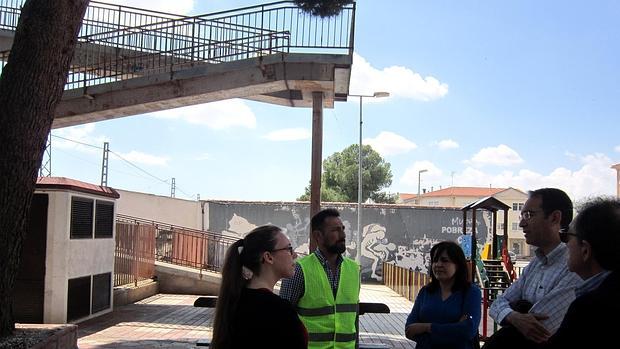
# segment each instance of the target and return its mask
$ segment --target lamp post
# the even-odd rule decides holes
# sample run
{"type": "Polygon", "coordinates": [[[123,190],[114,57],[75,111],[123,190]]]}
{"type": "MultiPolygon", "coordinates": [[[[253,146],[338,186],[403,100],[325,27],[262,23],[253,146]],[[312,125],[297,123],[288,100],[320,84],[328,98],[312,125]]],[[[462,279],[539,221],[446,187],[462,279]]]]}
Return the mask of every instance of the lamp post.
{"type": "Polygon", "coordinates": [[[423,169],[418,171],[418,187],[417,200],[417,204],[420,205],[420,190],[421,178],[421,174],[428,171],[427,169],[423,169]]]}
{"type": "Polygon", "coordinates": [[[358,232],[356,242],[356,261],[361,264],[361,242],[362,228],[361,224],[362,216],[362,145],[363,107],[362,109],[363,102],[363,98],[368,97],[376,98],[389,97],[389,92],[375,92],[371,95],[358,95],[350,94],[349,97],[359,97],[359,137],[358,160],[358,191],[357,214],[357,226],[358,232]]]}

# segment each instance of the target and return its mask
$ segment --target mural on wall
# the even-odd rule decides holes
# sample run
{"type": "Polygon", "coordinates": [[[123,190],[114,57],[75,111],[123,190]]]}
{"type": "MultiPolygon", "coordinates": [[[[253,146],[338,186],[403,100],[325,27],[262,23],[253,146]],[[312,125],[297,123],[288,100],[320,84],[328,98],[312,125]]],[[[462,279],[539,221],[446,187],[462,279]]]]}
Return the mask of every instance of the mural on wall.
{"type": "MultiPolygon", "coordinates": [[[[363,280],[382,280],[382,262],[390,262],[404,268],[426,273],[430,264],[428,254],[432,246],[439,241],[448,240],[463,243],[463,223],[462,210],[455,208],[413,208],[409,206],[364,206],[362,218],[362,232],[360,259],[363,280]]],[[[227,236],[242,238],[249,231],[258,225],[271,224],[281,227],[297,252],[308,253],[308,243],[310,228],[309,203],[231,202],[209,201],[209,231],[222,233],[227,236]]],[[[340,211],[347,236],[347,255],[355,260],[357,253],[357,210],[355,204],[336,204],[323,207],[334,207],[340,211]]],[[[476,222],[477,242],[480,249],[490,238],[489,222],[491,215],[478,210],[476,222]]],[[[467,223],[467,233],[471,234],[471,213],[467,223]]]]}

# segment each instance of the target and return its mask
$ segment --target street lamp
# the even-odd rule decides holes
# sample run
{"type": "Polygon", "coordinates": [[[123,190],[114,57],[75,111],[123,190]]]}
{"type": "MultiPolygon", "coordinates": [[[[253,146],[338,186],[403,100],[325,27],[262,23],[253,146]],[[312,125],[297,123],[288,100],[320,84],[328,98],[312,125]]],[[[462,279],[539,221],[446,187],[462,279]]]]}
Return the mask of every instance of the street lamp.
{"type": "Polygon", "coordinates": [[[417,204],[420,205],[420,188],[421,178],[421,174],[428,171],[427,169],[423,169],[418,171],[418,187],[417,200],[417,204]]]}
{"type": "Polygon", "coordinates": [[[358,192],[357,215],[357,227],[358,231],[356,243],[357,248],[356,257],[356,261],[361,264],[361,242],[362,228],[361,224],[362,214],[362,133],[363,117],[362,119],[363,111],[362,104],[363,98],[368,97],[376,98],[389,97],[389,92],[375,92],[371,95],[358,95],[350,94],[349,97],[359,97],[359,137],[358,160],[358,192]]]}

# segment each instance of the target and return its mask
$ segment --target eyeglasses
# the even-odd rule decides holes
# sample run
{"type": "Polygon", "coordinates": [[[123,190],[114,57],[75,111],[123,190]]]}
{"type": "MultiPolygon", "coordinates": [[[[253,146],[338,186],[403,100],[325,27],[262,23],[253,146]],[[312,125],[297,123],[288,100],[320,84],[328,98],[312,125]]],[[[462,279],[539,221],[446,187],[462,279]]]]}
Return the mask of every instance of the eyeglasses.
{"type": "Polygon", "coordinates": [[[287,247],[276,249],[269,251],[272,252],[285,251],[285,250],[289,252],[292,256],[294,252],[294,250],[292,246],[287,246],[287,247]]]}
{"type": "Polygon", "coordinates": [[[577,237],[579,236],[575,233],[570,232],[565,229],[560,229],[559,234],[559,235],[561,242],[566,243],[568,242],[570,234],[571,235],[577,237]]]}
{"type": "Polygon", "coordinates": [[[525,210],[520,213],[519,219],[528,221],[529,220],[533,217],[534,217],[537,212],[542,212],[539,210],[525,210]]]}

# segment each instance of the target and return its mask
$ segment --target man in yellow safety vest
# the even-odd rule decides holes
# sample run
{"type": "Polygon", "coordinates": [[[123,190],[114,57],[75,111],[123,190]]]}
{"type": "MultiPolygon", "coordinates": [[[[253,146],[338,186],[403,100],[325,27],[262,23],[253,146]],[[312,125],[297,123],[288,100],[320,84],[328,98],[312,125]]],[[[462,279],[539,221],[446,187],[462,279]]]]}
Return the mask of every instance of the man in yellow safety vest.
{"type": "Polygon", "coordinates": [[[342,222],[338,210],[329,208],[322,210],[311,218],[311,234],[316,239],[318,247],[314,252],[298,261],[296,267],[294,276],[288,279],[283,279],[280,291],[280,297],[288,300],[295,306],[300,317],[308,331],[308,348],[319,349],[335,348],[342,349],[355,348],[357,336],[357,321],[360,286],[360,269],[358,264],[353,260],[342,255],[345,251],[345,228],[342,222]]]}

